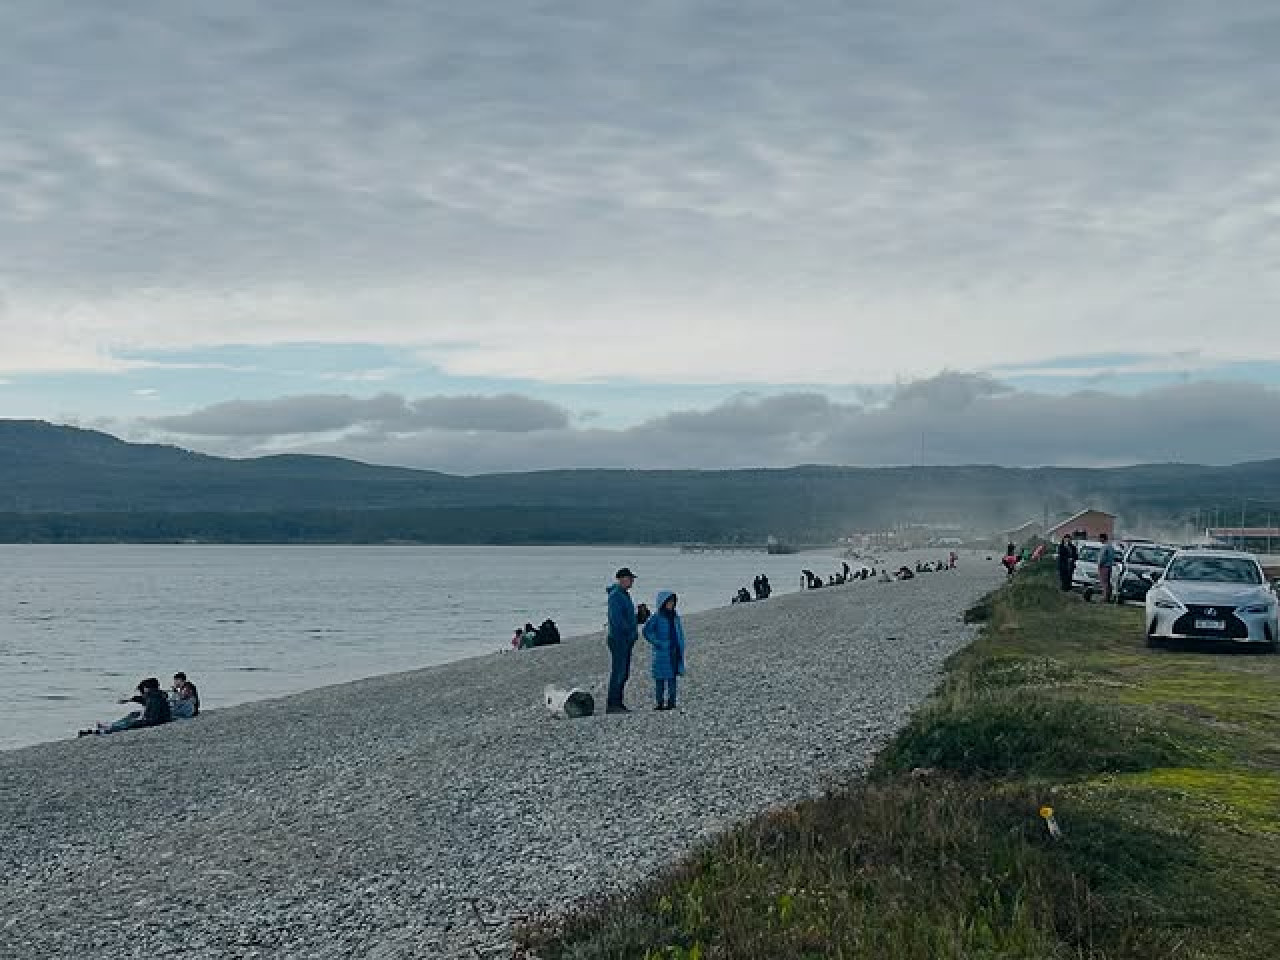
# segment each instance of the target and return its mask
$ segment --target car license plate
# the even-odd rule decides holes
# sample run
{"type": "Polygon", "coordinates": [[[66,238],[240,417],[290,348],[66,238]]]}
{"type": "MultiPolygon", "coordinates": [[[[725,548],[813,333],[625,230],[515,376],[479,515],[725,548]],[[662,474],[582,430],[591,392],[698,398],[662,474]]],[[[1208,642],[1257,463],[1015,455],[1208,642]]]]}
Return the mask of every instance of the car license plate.
{"type": "Polygon", "coordinates": [[[1204,619],[1195,621],[1195,628],[1199,630],[1209,630],[1220,631],[1225,629],[1225,621],[1221,620],[1212,620],[1204,619]]]}

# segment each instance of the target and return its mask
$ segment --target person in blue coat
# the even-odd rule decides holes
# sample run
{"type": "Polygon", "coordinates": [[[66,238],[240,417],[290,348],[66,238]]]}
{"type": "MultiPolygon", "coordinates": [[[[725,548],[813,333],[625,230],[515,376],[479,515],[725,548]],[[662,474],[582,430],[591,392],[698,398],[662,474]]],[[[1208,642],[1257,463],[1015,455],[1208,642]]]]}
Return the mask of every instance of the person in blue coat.
{"type": "Polygon", "coordinates": [[[629,678],[632,653],[638,634],[637,612],[629,593],[635,581],[635,575],[629,568],[623,567],[615,575],[615,583],[608,588],[608,617],[606,638],[611,661],[607,700],[606,713],[626,713],[627,709],[624,702],[625,686],[629,678]]]}
{"type": "Polygon", "coordinates": [[[654,613],[645,625],[643,630],[645,638],[652,647],[652,674],[655,682],[656,710],[671,710],[676,708],[677,688],[677,678],[685,673],[685,636],[681,619],[676,609],[678,600],[677,595],[670,591],[660,591],[657,595],[654,613]]]}

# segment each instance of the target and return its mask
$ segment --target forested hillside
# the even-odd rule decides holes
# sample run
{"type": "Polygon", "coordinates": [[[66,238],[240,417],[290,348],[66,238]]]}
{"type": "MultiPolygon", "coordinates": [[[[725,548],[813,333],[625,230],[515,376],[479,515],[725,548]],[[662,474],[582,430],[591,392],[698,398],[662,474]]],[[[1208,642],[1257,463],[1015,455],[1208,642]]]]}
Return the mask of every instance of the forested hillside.
{"type": "Polygon", "coordinates": [[[805,466],[782,470],[694,471],[576,470],[460,477],[435,472],[373,466],[335,458],[290,455],[238,460],[201,455],[170,446],[130,444],[102,433],[30,421],[0,421],[0,541],[160,540],[192,539],[240,542],[382,542],[398,540],[445,543],[759,541],[770,535],[806,542],[823,542],[848,532],[907,523],[960,523],[977,530],[998,530],[1030,518],[1069,512],[1087,504],[1118,512],[1130,524],[1182,526],[1198,511],[1221,507],[1237,522],[1241,504],[1280,497],[1280,460],[1230,466],[1155,465],[1110,469],[1015,469],[990,466],[867,468],[805,466]]]}

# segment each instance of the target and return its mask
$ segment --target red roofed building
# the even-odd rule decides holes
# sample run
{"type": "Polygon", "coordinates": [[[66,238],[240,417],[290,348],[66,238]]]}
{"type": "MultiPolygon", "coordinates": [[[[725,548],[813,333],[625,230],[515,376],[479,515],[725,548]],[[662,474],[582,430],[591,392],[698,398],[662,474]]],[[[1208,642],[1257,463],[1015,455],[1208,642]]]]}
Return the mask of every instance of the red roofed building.
{"type": "Polygon", "coordinates": [[[1046,535],[1052,540],[1059,540],[1067,533],[1075,537],[1083,532],[1085,539],[1097,540],[1102,533],[1106,533],[1110,539],[1114,539],[1116,516],[1107,512],[1095,509],[1086,509],[1050,528],[1046,535]]]}

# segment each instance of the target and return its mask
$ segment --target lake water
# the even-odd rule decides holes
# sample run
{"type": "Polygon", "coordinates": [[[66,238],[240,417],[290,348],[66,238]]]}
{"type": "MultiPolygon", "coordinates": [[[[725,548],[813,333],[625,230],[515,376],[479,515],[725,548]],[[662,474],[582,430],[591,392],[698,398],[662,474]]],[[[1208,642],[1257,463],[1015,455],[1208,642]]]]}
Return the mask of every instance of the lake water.
{"type": "Polygon", "coordinates": [[[199,686],[203,707],[216,708],[378,674],[422,667],[508,648],[515,626],[553,617],[566,637],[596,631],[604,625],[605,589],[618,566],[630,565],[641,577],[632,595],[649,603],[660,586],[676,590],[687,613],[723,605],[758,573],[768,573],[776,593],[797,590],[802,566],[825,574],[839,567],[834,555],[770,556],[760,553],[683,554],[673,548],[391,547],[148,545],[56,546],[0,545],[0,750],[74,735],[76,729],[124,714],[115,699],[130,695],[139,678],[156,675],[166,687],[173,672],[184,669],[199,686]]]}

